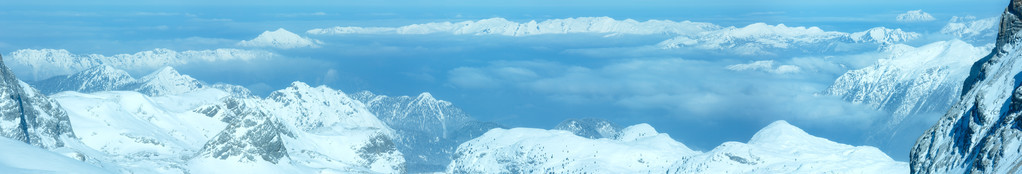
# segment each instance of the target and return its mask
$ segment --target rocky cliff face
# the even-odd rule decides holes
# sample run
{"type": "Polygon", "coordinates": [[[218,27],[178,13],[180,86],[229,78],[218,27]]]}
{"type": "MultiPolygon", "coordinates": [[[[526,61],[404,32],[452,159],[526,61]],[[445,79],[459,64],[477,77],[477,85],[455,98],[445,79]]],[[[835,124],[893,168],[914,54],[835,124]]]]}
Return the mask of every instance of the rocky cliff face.
{"type": "Polygon", "coordinates": [[[1022,113],[1022,89],[1019,84],[1022,80],[1022,52],[1020,52],[1019,42],[1022,38],[1018,32],[1022,27],[1019,10],[1022,10],[1022,0],[1012,0],[1002,17],[996,45],[992,53],[976,62],[964,84],[961,101],[955,105],[930,129],[919,138],[912,150],[910,161],[913,173],[966,173],[970,172],[993,173],[1017,173],[1022,160],[1022,122],[1018,120],[1022,113]]]}
{"type": "Polygon", "coordinates": [[[408,172],[437,172],[445,170],[446,166],[452,160],[451,156],[458,145],[468,140],[479,136],[489,130],[484,122],[478,122],[450,102],[434,98],[430,93],[423,93],[415,97],[407,96],[400,96],[394,97],[374,94],[368,91],[364,91],[352,94],[353,98],[366,104],[367,109],[390,127],[394,129],[396,133],[394,142],[403,154],[408,164],[408,172]]]}
{"type": "Polygon", "coordinates": [[[14,75],[3,63],[3,58],[0,56],[0,136],[6,137],[40,147],[47,148],[51,148],[64,147],[64,139],[73,139],[75,136],[66,112],[62,110],[59,104],[43,95],[39,91],[34,89],[27,84],[17,79],[14,75]]]}

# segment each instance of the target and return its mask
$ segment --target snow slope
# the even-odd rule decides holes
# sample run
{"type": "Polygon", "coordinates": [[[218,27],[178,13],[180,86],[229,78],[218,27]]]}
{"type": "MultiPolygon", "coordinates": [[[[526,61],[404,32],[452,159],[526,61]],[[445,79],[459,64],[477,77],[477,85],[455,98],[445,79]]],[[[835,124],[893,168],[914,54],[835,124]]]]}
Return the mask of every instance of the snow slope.
{"type": "Polygon", "coordinates": [[[494,129],[480,137],[460,145],[448,173],[904,173],[909,171],[907,163],[895,161],[876,148],[865,146],[851,146],[812,136],[784,121],[777,121],[759,131],[748,143],[728,142],[708,152],[696,152],[645,124],[634,125],[621,130],[617,137],[593,139],[577,136],[568,131],[524,128],[494,129]]]}
{"type": "Polygon", "coordinates": [[[680,161],[671,167],[671,172],[680,173],[907,173],[909,169],[906,163],[895,161],[877,148],[868,146],[854,146],[838,143],[810,135],[802,130],[784,121],[777,121],[759,130],[748,143],[726,142],[710,151],[680,161]]]}
{"type": "Polygon", "coordinates": [[[1018,173],[1022,158],[1022,120],[1017,119],[1022,115],[1022,75],[1022,53],[1019,46],[1022,36],[1019,32],[1022,28],[1022,22],[1020,18],[1022,7],[1022,0],[1012,0],[1002,16],[1001,27],[997,35],[996,45],[991,54],[977,61],[972,68],[964,84],[961,100],[957,103],[932,127],[919,138],[909,157],[913,173],[1018,173]]]}
{"type": "Polygon", "coordinates": [[[20,141],[11,139],[4,137],[0,137],[0,147],[4,147],[0,151],[0,173],[15,174],[59,173],[99,174],[112,172],[75,159],[37,147],[26,144],[20,141]]]}
{"type": "Polygon", "coordinates": [[[547,130],[528,128],[496,129],[491,130],[482,136],[460,145],[455,155],[455,160],[449,165],[448,172],[453,173],[655,173],[663,173],[668,166],[682,157],[697,154],[684,145],[672,139],[666,134],[657,133],[653,128],[645,124],[640,124],[623,129],[620,137],[612,139],[607,138],[597,139],[591,139],[577,136],[570,132],[559,130],[547,130]]]}
{"type": "Polygon", "coordinates": [[[70,116],[71,121],[83,144],[108,156],[109,162],[124,166],[126,172],[157,173],[187,173],[188,171],[184,166],[185,159],[191,158],[208,139],[224,128],[227,124],[189,110],[201,104],[215,102],[229,94],[213,88],[175,96],[150,97],[134,91],[112,91],[87,94],[69,91],[56,94],[52,97],[63,104],[70,116]]]}

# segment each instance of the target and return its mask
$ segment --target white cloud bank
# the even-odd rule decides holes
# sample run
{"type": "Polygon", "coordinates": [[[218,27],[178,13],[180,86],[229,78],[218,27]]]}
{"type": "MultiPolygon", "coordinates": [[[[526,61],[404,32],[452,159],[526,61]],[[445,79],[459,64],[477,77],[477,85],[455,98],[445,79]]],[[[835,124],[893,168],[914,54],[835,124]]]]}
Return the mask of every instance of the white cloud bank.
{"type": "Polygon", "coordinates": [[[177,66],[192,63],[230,61],[248,61],[258,59],[266,59],[274,57],[274,53],[263,51],[235,49],[196,50],[178,51],[160,48],[131,54],[120,54],[109,56],[94,54],[74,54],[67,50],[61,49],[24,49],[15,51],[4,57],[4,62],[14,70],[20,72],[31,72],[31,79],[38,80],[58,75],[70,74],[103,64],[131,71],[147,71],[166,66],[177,66]]]}
{"type": "Polygon", "coordinates": [[[763,61],[757,61],[746,64],[736,64],[727,66],[726,69],[734,71],[761,71],[776,74],[783,74],[796,73],[801,72],[801,67],[794,65],[781,65],[774,68],[774,60],[765,60],[763,61]]]}
{"type": "Polygon", "coordinates": [[[237,43],[237,45],[247,47],[270,47],[282,49],[303,48],[318,48],[322,43],[321,41],[300,36],[294,33],[288,31],[282,28],[280,28],[274,31],[265,31],[254,39],[250,40],[244,40],[237,43]]]}
{"type": "Polygon", "coordinates": [[[544,61],[499,61],[487,66],[475,67],[459,67],[448,72],[448,82],[454,87],[479,89],[492,88],[516,88],[548,95],[550,100],[566,103],[586,104],[591,102],[610,103],[626,108],[637,109],[649,109],[669,111],[686,119],[715,119],[741,117],[757,118],[766,116],[770,119],[788,119],[818,121],[822,123],[842,122],[851,125],[865,126],[881,116],[878,111],[868,107],[851,104],[836,97],[814,95],[825,86],[804,80],[814,74],[794,72],[818,70],[810,64],[794,61],[785,65],[778,65],[770,60],[729,66],[720,62],[678,59],[642,59],[624,61],[594,66],[576,66],[544,61]],[[760,74],[741,72],[752,70],[768,72],[767,76],[760,74]],[[774,76],[773,73],[787,73],[782,76],[774,76]],[[733,108],[745,108],[740,111],[733,108]],[[757,111],[750,115],[751,110],[757,111]]]}
{"type": "Polygon", "coordinates": [[[928,13],[924,12],[921,10],[911,10],[913,11],[908,11],[905,13],[899,14],[895,19],[899,22],[927,22],[936,20],[933,16],[928,13]]]}

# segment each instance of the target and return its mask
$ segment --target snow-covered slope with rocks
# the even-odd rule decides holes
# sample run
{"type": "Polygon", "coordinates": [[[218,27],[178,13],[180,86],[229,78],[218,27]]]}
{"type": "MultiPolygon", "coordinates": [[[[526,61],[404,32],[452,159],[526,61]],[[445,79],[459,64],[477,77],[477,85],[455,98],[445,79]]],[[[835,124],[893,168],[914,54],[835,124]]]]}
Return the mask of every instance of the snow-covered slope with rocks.
{"type": "Polygon", "coordinates": [[[444,171],[451,160],[451,156],[458,145],[487,131],[489,129],[483,130],[471,129],[472,127],[485,126],[486,122],[479,122],[448,101],[436,99],[429,93],[422,93],[416,97],[404,96],[393,97],[384,95],[377,95],[367,91],[361,91],[350,96],[365,103],[369,111],[373,113],[381,120],[396,131],[397,135],[394,140],[400,151],[404,154],[408,168],[408,172],[435,172],[444,171]],[[461,137],[467,135],[472,137],[461,137]]]}
{"type": "Polygon", "coordinates": [[[671,173],[904,173],[909,171],[907,163],[895,161],[876,148],[865,146],[851,146],[812,136],[784,121],[777,121],[759,131],[748,143],[728,142],[706,153],[691,150],[683,144],[672,139],[667,134],[659,133],[648,124],[638,124],[622,129],[617,137],[593,139],[578,136],[566,131],[525,128],[495,129],[458,147],[455,160],[450,165],[448,173],[671,173]]]}
{"type": "Polygon", "coordinates": [[[83,144],[104,154],[108,157],[106,162],[115,163],[125,167],[124,172],[145,173],[187,173],[188,169],[184,165],[185,159],[191,158],[208,139],[225,127],[227,124],[189,110],[205,103],[220,101],[221,97],[229,96],[226,92],[214,89],[207,89],[173,96],[150,97],[134,91],[109,91],[86,94],[71,91],[54,94],[53,98],[61,103],[70,115],[71,121],[83,144]]]}
{"type": "Polygon", "coordinates": [[[972,68],[965,82],[961,100],[957,103],[931,128],[924,133],[917,141],[911,152],[910,161],[913,173],[1019,173],[1019,167],[1022,162],[1022,120],[1018,120],[1022,113],[1022,74],[1022,53],[1019,46],[1022,36],[1019,32],[1022,28],[1022,0],[1012,0],[1002,16],[1000,31],[998,31],[996,45],[991,54],[977,61],[972,68]]]}
{"type": "Polygon", "coordinates": [[[341,91],[331,89],[324,86],[313,87],[301,82],[294,82],[290,87],[273,92],[266,99],[252,98],[227,98],[223,102],[197,108],[195,111],[232,124],[206,143],[197,158],[190,160],[194,171],[221,173],[226,172],[236,172],[237,168],[216,168],[212,164],[236,166],[253,166],[275,170],[257,171],[261,173],[294,172],[340,172],[344,173],[357,172],[404,173],[405,169],[404,159],[394,144],[391,137],[395,136],[395,132],[368,111],[362,103],[349,97],[341,91]]]}
{"type": "Polygon", "coordinates": [[[834,83],[822,93],[829,95],[839,96],[848,101],[855,103],[864,104],[874,108],[892,113],[891,118],[887,119],[883,130],[877,130],[879,134],[894,136],[906,120],[921,120],[925,113],[943,113],[959,100],[958,92],[962,90],[961,84],[965,79],[972,64],[989,52],[990,47],[977,47],[959,40],[937,42],[918,47],[899,44],[890,46],[881,54],[886,57],[880,59],[873,65],[861,69],[849,71],[837,78],[834,83]]]}
{"type": "Polygon", "coordinates": [[[618,136],[620,128],[613,123],[604,119],[590,118],[584,118],[582,119],[570,119],[563,121],[553,128],[556,130],[562,130],[571,132],[576,135],[579,136],[592,139],[607,138],[614,138],[618,136]]]}
{"type": "Polygon", "coordinates": [[[254,39],[250,40],[244,40],[237,43],[238,46],[253,47],[270,47],[284,49],[301,48],[305,47],[316,48],[323,44],[321,41],[300,36],[282,28],[280,28],[274,31],[265,31],[254,39]]]}

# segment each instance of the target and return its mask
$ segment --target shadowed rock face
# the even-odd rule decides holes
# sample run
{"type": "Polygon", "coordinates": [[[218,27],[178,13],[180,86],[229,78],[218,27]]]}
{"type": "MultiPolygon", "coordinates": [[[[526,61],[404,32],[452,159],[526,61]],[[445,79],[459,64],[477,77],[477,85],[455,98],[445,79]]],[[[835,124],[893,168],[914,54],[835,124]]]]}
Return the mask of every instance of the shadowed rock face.
{"type": "Polygon", "coordinates": [[[969,78],[965,80],[961,101],[955,105],[931,128],[924,133],[917,141],[911,152],[910,161],[912,173],[1017,173],[1022,162],[1022,119],[1022,84],[1022,53],[1019,46],[1022,36],[1018,33],[1022,28],[1022,10],[1022,0],[1012,0],[1003,14],[996,45],[991,54],[981,59],[974,64],[970,72],[969,78]]]}
{"type": "Polygon", "coordinates": [[[2,57],[0,57],[0,135],[27,143],[36,146],[50,149],[64,146],[64,139],[72,139],[75,137],[68,117],[65,111],[55,101],[48,98],[25,83],[17,79],[12,72],[3,63],[2,57]]]}

